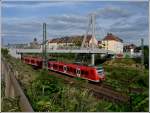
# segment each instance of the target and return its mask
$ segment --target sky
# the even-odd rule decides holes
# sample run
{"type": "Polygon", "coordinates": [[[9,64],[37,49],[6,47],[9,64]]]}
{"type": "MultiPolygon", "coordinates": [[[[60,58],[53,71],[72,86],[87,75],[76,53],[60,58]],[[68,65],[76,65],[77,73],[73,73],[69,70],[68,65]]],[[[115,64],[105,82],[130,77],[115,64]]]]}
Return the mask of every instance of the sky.
{"type": "Polygon", "coordinates": [[[97,40],[101,40],[110,32],[115,35],[122,39],[126,43],[133,43],[139,45],[140,43],[140,39],[144,37],[144,44],[148,45],[148,12],[149,8],[148,5],[148,1],[139,1],[135,2],[131,1],[90,1],[86,2],[82,1],[71,2],[67,1],[55,2],[56,1],[51,2],[33,1],[3,1],[2,4],[2,43],[5,44],[24,43],[28,43],[32,41],[36,37],[38,41],[42,41],[42,25],[45,21],[47,25],[47,39],[58,38],[64,36],[80,35],[84,35],[86,31],[88,25],[89,13],[96,13],[96,36],[97,40]]]}

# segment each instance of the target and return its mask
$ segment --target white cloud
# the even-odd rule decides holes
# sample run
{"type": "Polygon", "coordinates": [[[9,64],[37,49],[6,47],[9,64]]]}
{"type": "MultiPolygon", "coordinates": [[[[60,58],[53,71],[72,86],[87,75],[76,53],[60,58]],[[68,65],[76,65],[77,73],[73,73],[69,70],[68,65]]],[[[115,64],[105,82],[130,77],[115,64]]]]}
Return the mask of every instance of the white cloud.
{"type": "Polygon", "coordinates": [[[2,2],[2,8],[40,8],[45,7],[43,8],[48,7],[53,7],[68,6],[73,6],[77,3],[75,2],[71,2],[67,1],[69,2],[59,1],[16,1],[14,2],[9,1],[5,2],[2,2]]]}

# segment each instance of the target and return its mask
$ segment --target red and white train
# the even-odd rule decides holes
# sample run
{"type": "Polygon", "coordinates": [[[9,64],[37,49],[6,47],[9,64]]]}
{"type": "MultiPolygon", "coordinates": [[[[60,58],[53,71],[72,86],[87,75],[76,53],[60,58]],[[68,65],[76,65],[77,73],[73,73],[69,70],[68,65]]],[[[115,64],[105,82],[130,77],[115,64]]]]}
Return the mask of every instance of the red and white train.
{"type": "MultiPolygon", "coordinates": [[[[97,67],[95,66],[87,66],[75,63],[69,64],[63,62],[53,61],[48,61],[48,69],[54,71],[66,74],[71,76],[78,77],[89,80],[89,81],[98,82],[105,80],[105,76],[104,69],[103,70],[102,66],[97,67]]],[[[23,55],[22,60],[23,62],[27,64],[29,64],[33,66],[35,66],[39,68],[42,68],[42,62],[43,62],[42,58],[38,57],[24,56],[23,55]]]]}

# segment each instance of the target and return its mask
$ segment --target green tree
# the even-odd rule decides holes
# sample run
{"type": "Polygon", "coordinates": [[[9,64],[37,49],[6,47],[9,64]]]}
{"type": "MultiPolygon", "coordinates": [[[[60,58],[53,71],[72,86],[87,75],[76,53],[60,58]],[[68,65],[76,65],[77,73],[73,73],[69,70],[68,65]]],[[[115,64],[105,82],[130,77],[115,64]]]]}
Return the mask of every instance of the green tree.
{"type": "Polygon", "coordinates": [[[149,47],[148,46],[144,46],[144,64],[146,68],[149,68],[149,47]]]}
{"type": "Polygon", "coordinates": [[[2,55],[5,57],[7,57],[9,52],[10,51],[6,48],[1,48],[2,55]]]}

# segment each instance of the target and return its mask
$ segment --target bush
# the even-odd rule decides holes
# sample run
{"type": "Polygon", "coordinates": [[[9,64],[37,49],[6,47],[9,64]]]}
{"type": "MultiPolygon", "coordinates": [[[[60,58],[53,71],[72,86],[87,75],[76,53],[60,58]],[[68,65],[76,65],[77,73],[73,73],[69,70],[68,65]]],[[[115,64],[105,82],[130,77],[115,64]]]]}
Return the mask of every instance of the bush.
{"type": "Polygon", "coordinates": [[[4,57],[8,57],[9,50],[6,48],[1,48],[1,52],[4,57]]]}
{"type": "Polygon", "coordinates": [[[4,97],[2,100],[2,107],[1,105],[2,109],[2,112],[17,112],[21,111],[19,105],[19,98],[17,97],[13,98],[9,97],[9,98],[4,97]]]}

